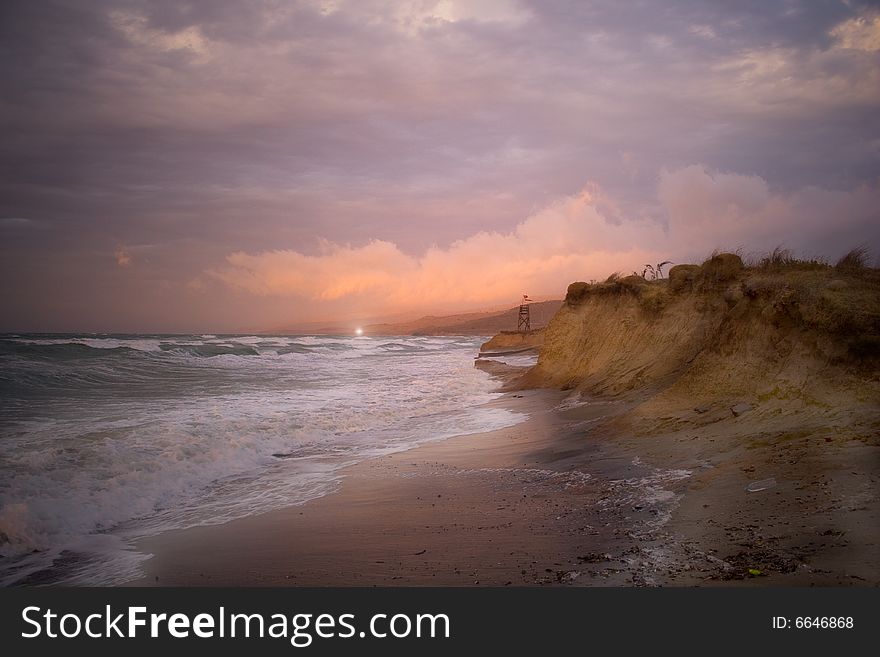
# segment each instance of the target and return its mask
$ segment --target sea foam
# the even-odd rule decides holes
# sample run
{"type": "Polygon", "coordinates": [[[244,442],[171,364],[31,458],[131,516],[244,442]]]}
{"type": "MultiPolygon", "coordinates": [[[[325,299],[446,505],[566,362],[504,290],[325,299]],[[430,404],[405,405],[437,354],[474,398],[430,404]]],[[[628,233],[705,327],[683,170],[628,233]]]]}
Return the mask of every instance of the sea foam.
{"type": "Polygon", "coordinates": [[[351,463],[447,437],[502,428],[522,421],[523,415],[484,405],[495,397],[493,381],[472,366],[479,338],[402,337],[386,338],[191,335],[187,336],[23,336],[0,338],[0,555],[0,584],[43,580],[107,584],[132,578],[140,556],[130,550],[131,540],[173,528],[217,523],[305,501],[331,492],[339,482],[339,469],[351,463]]]}

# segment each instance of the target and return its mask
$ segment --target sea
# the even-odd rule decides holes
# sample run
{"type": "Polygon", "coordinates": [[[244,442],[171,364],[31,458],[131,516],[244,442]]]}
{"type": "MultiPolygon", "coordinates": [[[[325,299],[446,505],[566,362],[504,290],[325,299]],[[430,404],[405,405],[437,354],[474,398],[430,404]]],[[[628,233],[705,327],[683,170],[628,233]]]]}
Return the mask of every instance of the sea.
{"type": "Polygon", "coordinates": [[[342,469],[351,464],[445,438],[499,429],[523,421],[526,417],[493,403],[498,383],[473,366],[481,337],[383,337],[248,335],[70,335],[0,334],[0,585],[43,584],[112,585],[139,577],[145,556],[134,549],[135,540],[168,530],[218,523],[297,504],[331,493],[339,485],[342,469]]]}

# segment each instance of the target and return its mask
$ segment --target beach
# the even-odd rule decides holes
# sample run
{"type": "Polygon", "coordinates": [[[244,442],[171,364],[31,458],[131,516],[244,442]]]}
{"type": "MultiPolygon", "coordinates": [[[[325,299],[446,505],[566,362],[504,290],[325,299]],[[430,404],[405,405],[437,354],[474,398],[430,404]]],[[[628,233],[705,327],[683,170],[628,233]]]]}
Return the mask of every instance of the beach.
{"type": "MultiPolygon", "coordinates": [[[[739,386],[754,380],[738,358],[690,367],[684,376],[653,373],[669,350],[664,332],[630,333],[641,341],[609,354],[602,348],[618,335],[614,323],[577,319],[585,306],[569,306],[546,334],[502,334],[482,346],[503,354],[474,360],[481,339],[456,337],[177,336],[19,337],[4,341],[6,364],[20,383],[7,392],[5,440],[11,440],[0,517],[5,585],[268,586],[766,586],[771,585],[874,586],[879,584],[880,413],[866,375],[807,359],[794,350],[757,394],[739,386]],[[572,346],[595,351],[585,370],[572,346]],[[571,374],[590,383],[577,387],[561,377],[571,374]]],[[[599,310],[623,307],[612,297],[599,310]]]]}
{"type": "MultiPolygon", "coordinates": [[[[345,470],[338,491],[302,505],[221,525],[170,532],[141,541],[136,548],[155,555],[143,565],[147,576],[135,583],[149,585],[300,585],[305,586],[364,585],[529,585],[574,580],[584,545],[606,552],[614,539],[596,528],[598,492],[587,466],[597,468],[602,460],[599,448],[567,445],[562,435],[574,436],[565,416],[551,411],[564,395],[554,391],[527,391],[495,402],[529,414],[531,419],[508,429],[453,438],[358,464],[345,470]]],[[[623,473],[633,468],[628,462],[609,459],[603,467],[623,473]]]]}
{"type": "Polygon", "coordinates": [[[337,491],[305,503],[224,524],[166,532],[137,542],[137,549],[153,556],[143,563],[145,575],[129,584],[140,586],[509,586],[878,585],[877,446],[858,440],[805,437],[764,445],[749,444],[754,427],[722,408],[718,419],[694,413],[702,428],[641,434],[630,425],[639,398],[598,399],[556,390],[512,391],[492,403],[530,416],[524,423],[487,433],[460,436],[359,463],[344,470],[337,491]],[[767,487],[750,493],[748,486],[761,479],[767,487]]]}

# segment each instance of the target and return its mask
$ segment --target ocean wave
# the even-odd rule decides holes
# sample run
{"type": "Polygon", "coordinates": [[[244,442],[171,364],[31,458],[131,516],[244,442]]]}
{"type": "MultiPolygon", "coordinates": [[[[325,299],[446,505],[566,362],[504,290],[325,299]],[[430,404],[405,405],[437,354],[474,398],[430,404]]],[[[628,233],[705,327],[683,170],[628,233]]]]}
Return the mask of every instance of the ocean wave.
{"type": "Polygon", "coordinates": [[[113,354],[131,353],[138,350],[130,346],[117,344],[110,346],[95,347],[81,342],[64,341],[35,343],[31,342],[15,342],[3,339],[0,343],[0,356],[19,356],[25,358],[39,358],[52,361],[75,360],[89,358],[104,358],[113,354]]]}
{"type": "Polygon", "coordinates": [[[191,344],[169,343],[161,343],[159,346],[162,351],[180,353],[200,357],[212,357],[224,355],[251,356],[259,356],[260,352],[256,347],[242,344],[191,344]]]}
{"type": "Polygon", "coordinates": [[[314,353],[314,348],[298,344],[292,344],[290,345],[276,348],[275,353],[279,355],[294,354],[301,354],[314,353]]]}
{"type": "MultiPolygon", "coordinates": [[[[0,553],[0,581],[15,582],[37,569],[47,569],[62,550],[108,549],[104,536],[128,539],[170,528],[214,523],[300,502],[333,490],[339,469],[350,462],[449,436],[488,430],[521,421],[517,414],[479,406],[494,398],[490,379],[471,365],[479,340],[398,338],[386,340],[315,336],[249,336],[247,342],[232,336],[105,336],[23,337],[12,339],[0,338],[0,553]]],[[[78,572],[52,578],[94,583],[123,581],[125,570],[117,552],[81,562],[78,572]]]]}
{"type": "MultiPolygon", "coordinates": [[[[0,355],[16,355],[24,357],[43,357],[50,360],[68,359],[99,358],[115,354],[120,355],[127,355],[134,352],[147,353],[171,352],[199,357],[211,357],[221,355],[260,355],[261,351],[256,345],[242,344],[235,341],[214,342],[196,341],[172,341],[157,339],[46,339],[41,340],[5,339],[0,341],[0,355]]],[[[265,346],[275,347],[278,343],[270,343],[265,346]]]]}
{"type": "Polygon", "coordinates": [[[388,351],[417,352],[426,350],[424,346],[416,344],[405,344],[398,342],[388,342],[377,345],[377,349],[388,351]]]}
{"type": "Polygon", "coordinates": [[[50,349],[67,346],[74,347],[87,347],[98,350],[129,349],[140,351],[155,351],[159,349],[160,340],[155,338],[100,338],[78,337],[42,338],[9,337],[0,339],[0,345],[8,347],[16,345],[27,345],[34,349],[45,348],[50,349]]]}

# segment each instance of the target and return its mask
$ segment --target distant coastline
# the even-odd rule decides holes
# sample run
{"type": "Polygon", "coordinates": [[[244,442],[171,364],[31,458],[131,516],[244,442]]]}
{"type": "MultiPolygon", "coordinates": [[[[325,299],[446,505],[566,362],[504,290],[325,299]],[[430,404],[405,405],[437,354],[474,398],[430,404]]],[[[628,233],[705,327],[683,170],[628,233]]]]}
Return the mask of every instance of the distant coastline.
{"type": "MultiPolygon", "coordinates": [[[[506,310],[459,313],[450,315],[426,316],[412,320],[391,322],[365,323],[362,329],[364,335],[377,336],[411,335],[416,336],[489,336],[503,331],[516,330],[518,306],[506,310]]],[[[257,333],[327,335],[350,335],[355,327],[351,322],[344,324],[327,322],[296,326],[275,328],[270,331],[256,331],[257,333]]],[[[532,317],[532,324],[534,328],[544,327],[563,304],[563,300],[548,300],[531,303],[532,317]]]]}

